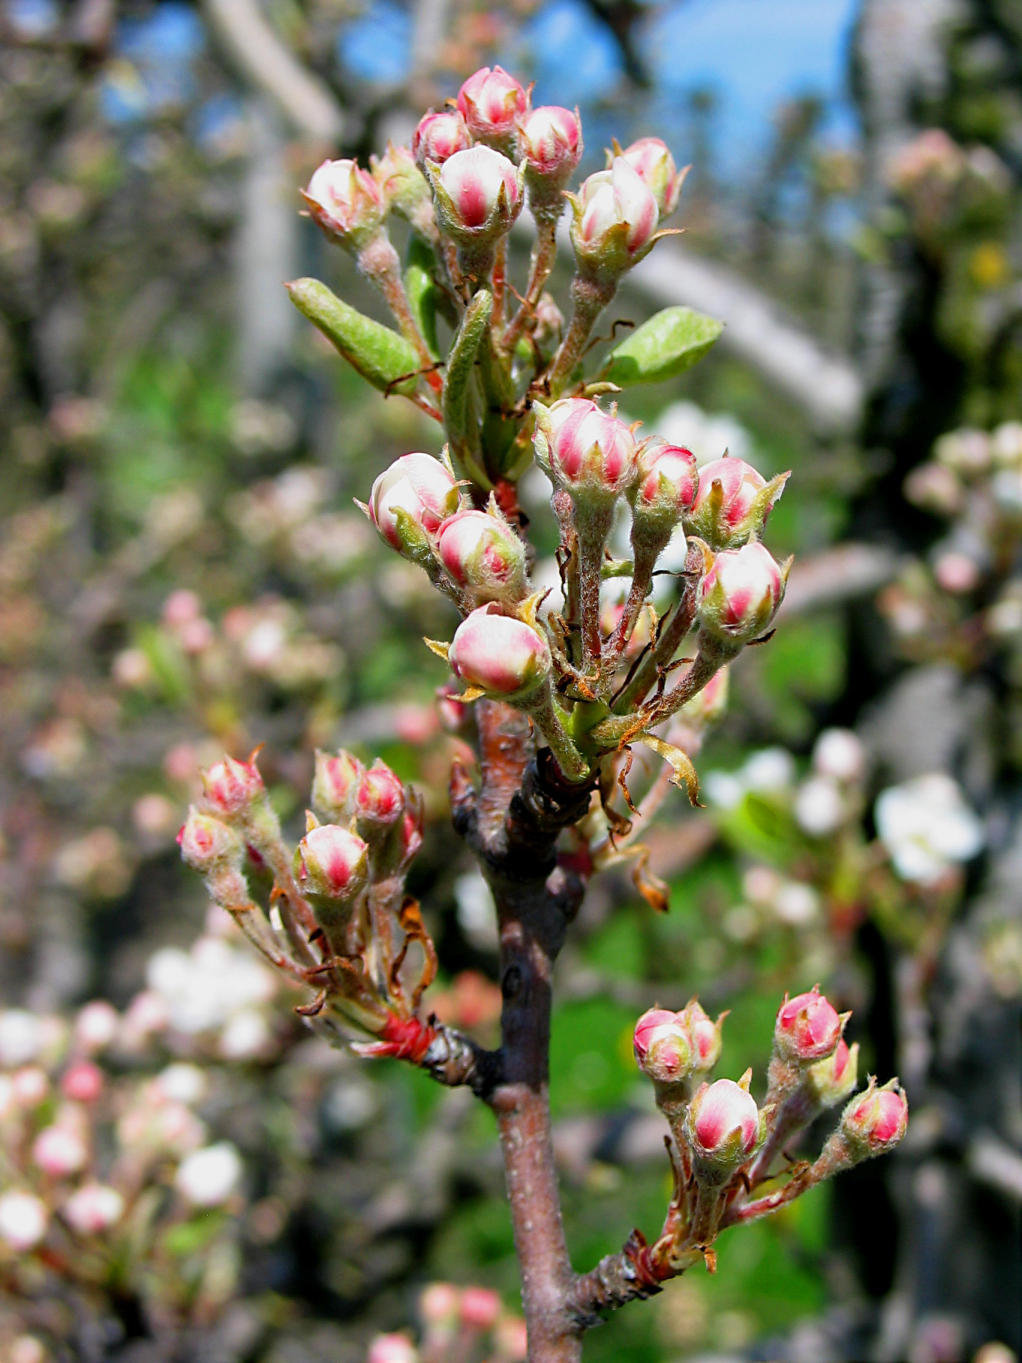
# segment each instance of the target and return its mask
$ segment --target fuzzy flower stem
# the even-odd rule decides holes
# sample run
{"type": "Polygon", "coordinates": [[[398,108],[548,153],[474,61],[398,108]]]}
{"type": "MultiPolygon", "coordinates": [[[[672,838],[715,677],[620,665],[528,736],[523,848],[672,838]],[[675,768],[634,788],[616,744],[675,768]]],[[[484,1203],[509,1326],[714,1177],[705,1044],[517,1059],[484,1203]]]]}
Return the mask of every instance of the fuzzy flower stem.
{"type": "Polygon", "coordinates": [[[584,352],[593,326],[600,313],[610,302],[616,291],[616,280],[599,279],[580,273],[574,277],[571,288],[573,312],[568,329],[545,377],[544,386],[552,398],[559,395],[584,352]]]}
{"type": "Polygon", "coordinates": [[[602,639],[599,626],[601,573],[605,543],[611,527],[613,516],[613,503],[576,518],[578,541],[578,578],[580,617],[583,649],[582,671],[586,674],[598,674],[601,667],[602,653],[602,639]]]}
{"type": "Polygon", "coordinates": [[[669,664],[681,643],[691,628],[696,613],[699,578],[696,563],[702,563],[696,546],[690,546],[683,582],[681,596],[670,619],[626,686],[615,704],[616,709],[623,711],[632,709],[656,682],[658,671],[669,664]]]}
{"type": "Polygon", "coordinates": [[[608,645],[606,663],[608,672],[612,672],[628,643],[643,604],[649,591],[656,562],[663,545],[642,544],[634,547],[634,557],[632,579],[621,617],[608,645]]]}
{"type": "Polygon", "coordinates": [[[506,353],[513,350],[536,306],[556,260],[556,228],[560,210],[557,217],[536,216],[537,234],[531,257],[530,274],[525,294],[514,316],[508,325],[501,340],[501,347],[506,353]]]}
{"type": "Polygon", "coordinates": [[[507,237],[500,237],[496,247],[492,276],[494,301],[492,320],[493,336],[498,337],[504,324],[506,289],[507,255],[507,237]]]}
{"type": "Polygon", "coordinates": [[[400,261],[396,251],[386,234],[382,231],[359,251],[356,261],[360,272],[378,288],[396,321],[402,334],[414,347],[423,365],[426,382],[436,392],[440,392],[444,383],[434,368],[433,357],[413,315],[401,275],[400,261]]]}
{"type": "Polygon", "coordinates": [[[590,775],[590,767],[566,731],[558,708],[553,699],[552,690],[548,677],[534,697],[529,697],[523,705],[546,740],[562,774],[568,781],[577,783],[586,781],[590,775]]]}

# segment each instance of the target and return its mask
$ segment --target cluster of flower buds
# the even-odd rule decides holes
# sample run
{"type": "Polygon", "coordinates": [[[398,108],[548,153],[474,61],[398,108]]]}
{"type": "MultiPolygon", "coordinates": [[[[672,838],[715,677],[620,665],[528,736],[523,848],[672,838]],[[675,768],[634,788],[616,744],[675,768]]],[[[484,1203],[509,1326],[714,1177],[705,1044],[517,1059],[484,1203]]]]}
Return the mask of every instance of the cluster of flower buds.
{"type": "Polygon", "coordinates": [[[659,1239],[642,1250],[653,1277],[666,1277],[704,1256],[712,1264],[712,1242],[723,1228],[769,1214],[837,1171],[894,1147],[907,1129],[907,1102],[896,1080],[879,1088],[872,1078],[865,1090],[852,1096],[857,1082],[857,1046],[848,1047],[841,1036],[850,1014],[839,1014],[817,988],[789,999],[786,995],[777,1014],[766,1095],[758,1106],[751,1093],[751,1069],[738,1080],[705,1078],[720,1055],[720,1018],[713,1024],[694,999],[679,1014],[655,1007],[639,1017],[633,1037],[638,1066],[652,1079],[657,1103],[670,1125],[675,1192],[659,1239]],[[835,1129],[815,1162],[785,1163],[781,1158],[821,1112],[846,1102],[835,1129]],[[758,1188],[769,1180],[772,1188],[765,1195],[758,1188]]]}
{"type": "MultiPolygon", "coordinates": [[[[190,1300],[202,1311],[204,1294],[194,1281],[186,1292],[173,1254],[154,1272],[153,1254],[177,1235],[187,1237],[202,1218],[209,1234],[226,1242],[235,1235],[235,1217],[210,1218],[213,1208],[242,1209],[243,1160],[232,1143],[212,1140],[199,1111],[208,1088],[206,1072],[196,1065],[178,1060],[155,1073],[123,1065],[137,1028],[130,1009],[122,1015],[104,1000],[93,1000],[68,1020],[9,1009],[0,1013],[0,1136],[5,1154],[4,1188],[0,1195],[0,1259],[8,1288],[17,1296],[56,1296],[73,1282],[94,1291],[108,1269],[117,1291],[130,1290],[166,1315],[190,1300]]],[[[222,1275],[216,1292],[230,1292],[233,1284],[222,1275]]]]}
{"type": "Polygon", "coordinates": [[[211,900],[227,910],[272,965],[298,983],[316,986],[316,998],[295,1010],[332,1032],[340,1024],[377,1038],[362,1046],[366,1053],[423,1056],[434,1035],[416,1016],[421,996],[435,974],[435,953],[414,901],[405,894],[404,877],[422,841],[422,800],[380,760],[368,768],[347,751],[332,754],[318,752],[306,832],[293,853],[287,846],[254,757],[245,762],[227,757],[203,774],[204,795],[192,808],[179,836],[183,858],[204,877],[211,900]],[[252,889],[263,883],[269,891],[265,905],[257,902],[252,889]]]}
{"type": "Polygon", "coordinates": [[[486,1288],[471,1286],[462,1288],[446,1282],[434,1282],[426,1286],[418,1299],[418,1313],[421,1323],[421,1338],[416,1345],[404,1334],[381,1334],[372,1341],[365,1363],[446,1363],[453,1358],[468,1363],[521,1363],[527,1356],[525,1324],[521,1317],[505,1312],[498,1293],[486,1288]]]}

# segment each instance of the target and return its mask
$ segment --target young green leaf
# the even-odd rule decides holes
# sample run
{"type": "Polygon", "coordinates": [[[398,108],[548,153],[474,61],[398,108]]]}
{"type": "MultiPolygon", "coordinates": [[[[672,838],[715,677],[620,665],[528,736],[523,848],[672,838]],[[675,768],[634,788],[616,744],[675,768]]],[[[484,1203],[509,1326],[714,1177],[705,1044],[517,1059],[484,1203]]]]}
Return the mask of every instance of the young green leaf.
{"type": "Polygon", "coordinates": [[[622,387],[665,380],[677,376],[696,363],[710,348],[722,333],[724,323],[683,306],[673,306],[658,312],[615,347],[608,357],[599,378],[622,387]]]}
{"type": "Polygon", "coordinates": [[[410,396],[415,392],[420,361],[414,347],[396,332],[359,312],[335,296],[325,284],[312,278],[302,278],[286,285],[292,302],[327,338],[344,358],[369,382],[380,391],[410,396]]]}

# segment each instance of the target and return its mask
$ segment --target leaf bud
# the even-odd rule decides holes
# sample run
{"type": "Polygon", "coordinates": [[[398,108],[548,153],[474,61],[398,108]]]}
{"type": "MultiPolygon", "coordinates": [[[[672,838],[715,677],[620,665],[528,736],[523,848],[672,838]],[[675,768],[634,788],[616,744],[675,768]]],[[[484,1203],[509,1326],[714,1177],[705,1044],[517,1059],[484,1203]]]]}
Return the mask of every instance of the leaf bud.
{"type": "Polygon", "coordinates": [[[502,601],[513,603],[527,595],[526,552],[523,542],[501,515],[477,510],[464,510],[447,519],[439,529],[436,547],[441,562],[458,585],[467,589],[477,602],[502,601]]]}
{"type": "Polygon", "coordinates": [[[502,614],[493,602],[470,612],[456,632],[447,655],[452,668],[459,678],[491,696],[506,699],[520,699],[534,692],[547,677],[553,663],[545,635],[540,630],[512,616],[502,614]]]}
{"type": "Polygon", "coordinates": [[[453,479],[440,461],[423,452],[414,452],[400,457],[374,481],[369,499],[368,514],[381,537],[405,557],[416,559],[430,552],[430,539],[442,522],[458,508],[458,490],[453,479]]]}
{"type": "Polygon", "coordinates": [[[760,542],[754,541],[736,550],[726,550],[718,553],[700,585],[699,619],[702,627],[718,639],[733,644],[744,644],[756,639],[769,627],[784,595],[786,573],[760,542]]]}

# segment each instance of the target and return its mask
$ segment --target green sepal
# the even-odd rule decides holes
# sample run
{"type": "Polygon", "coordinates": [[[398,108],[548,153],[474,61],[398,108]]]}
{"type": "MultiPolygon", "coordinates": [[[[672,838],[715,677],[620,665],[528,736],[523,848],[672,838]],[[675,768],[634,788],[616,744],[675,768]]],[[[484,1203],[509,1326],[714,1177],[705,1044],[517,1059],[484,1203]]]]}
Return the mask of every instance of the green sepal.
{"type": "Polygon", "coordinates": [[[398,333],[359,312],[335,296],[325,284],[313,278],[301,278],[285,285],[294,304],[323,334],[337,350],[369,383],[382,392],[413,396],[416,390],[420,359],[413,346],[398,333]]]}
{"type": "Polygon", "coordinates": [[[692,366],[708,352],[724,330],[722,322],[683,306],[672,306],[657,313],[617,345],[607,358],[598,379],[623,386],[657,382],[675,377],[692,366]]]}

